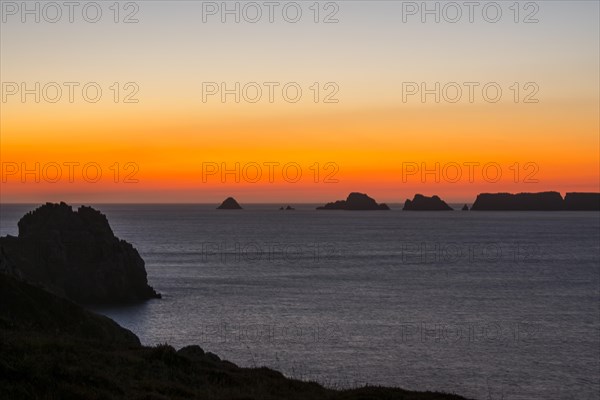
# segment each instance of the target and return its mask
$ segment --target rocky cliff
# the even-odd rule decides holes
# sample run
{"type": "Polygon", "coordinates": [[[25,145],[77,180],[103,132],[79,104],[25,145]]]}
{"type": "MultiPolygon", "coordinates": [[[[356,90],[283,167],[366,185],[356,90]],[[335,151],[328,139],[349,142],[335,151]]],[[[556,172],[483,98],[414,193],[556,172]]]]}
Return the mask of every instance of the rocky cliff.
{"type": "Polygon", "coordinates": [[[564,209],[564,202],[559,192],[541,192],[539,193],[521,193],[517,194],[503,193],[494,193],[496,194],[487,193],[479,194],[475,202],[471,208],[472,211],[558,211],[564,209]]]}
{"type": "Polygon", "coordinates": [[[8,236],[0,238],[0,270],[30,282],[36,283],[55,293],[65,296],[74,301],[82,303],[130,303],[160,297],[148,284],[144,261],[134,247],[125,241],[115,237],[105,215],[90,207],[81,206],[77,211],[73,211],[72,207],[64,203],[56,204],[48,203],[23,216],[18,224],[19,232],[18,237],[8,236]]]}
{"type": "Polygon", "coordinates": [[[600,211],[600,193],[566,193],[565,200],[564,199],[565,206],[565,210],[574,211],[600,211]]]}

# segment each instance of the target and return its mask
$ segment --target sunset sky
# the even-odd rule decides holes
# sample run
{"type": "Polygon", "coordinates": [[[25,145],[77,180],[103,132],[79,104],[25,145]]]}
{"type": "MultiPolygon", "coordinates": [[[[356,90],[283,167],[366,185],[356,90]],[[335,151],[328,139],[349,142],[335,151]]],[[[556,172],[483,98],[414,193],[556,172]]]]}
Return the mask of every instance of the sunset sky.
{"type": "Polygon", "coordinates": [[[0,156],[2,164],[1,203],[56,201],[83,202],[178,202],[217,203],[231,195],[242,203],[321,202],[344,198],[351,191],[362,191],[382,202],[398,203],[415,194],[438,195],[450,202],[472,202],[479,192],[570,191],[600,191],[599,3],[595,1],[539,1],[539,10],[527,9],[522,1],[517,23],[509,2],[501,2],[503,15],[497,23],[487,22],[478,7],[472,24],[465,14],[459,22],[421,20],[421,14],[407,15],[406,3],[389,1],[336,2],[339,10],[322,2],[317,24],[311,2],[300,2],[303,15],[297,23],[287,22],[277,7],[272,24],[265,14],[257,23],[212,15],[202,2],[137,1],[138,10],[121,8],[117,24],[107,2],[97,23],[86,22],[78,9],[71,24],[66,14],[56,23],[30,18],[23,23],[19,11],[2,5],[0,74],[2,85],[0,156]],[[437,104],[432,93],[422,103],[420,93],[402,99],[410,81],[431,89],[456,81],[464,93],[454,104],[455,84],[437,104]],[[262,98],[253,103],[255,85],[236,103],[233,96],[205,95],[209,82],[225,83],[229,89],[255,81],[262,90],[262,98]],[[32,90],[39,81],[41,88],[54,81],[62,88],[62,96],[54,104],[55,84],[39,90],[40,102],[30,93],[22,102],[21,84],[32,90]],[[84,99],[81,88],[92,81],[102,90],[102,96],[95,104],[84,99]],[[302,97],[295,103],[286,101],[281,87],[291,82],[302,89],[302,97]],[[481,88],[490,82],[503,90],[499,102],[486,101],[481,88]],[[240,164],[239,183],[234,174],[203,174],[203,166],[233,169],[240,164]],[[439,163],[439,183],[433,173],[422,176],[422,166],[433,171],[439,163]],[[274,96],[271,103],[264,82],[273,82],[274,96]],[[467,82],[474,82],[474,102],[469,101],[467,82]],[[121,22],[133,10],[138,23],[121,22]],[[75,82],[73,103],[65,82],[75,82]],[[332,11],[338,23],[321,22],[332,11]],[[255,183],[256,165],[261,166],[262,177],[255,183]],[[530,13],[539,23],[522,22],[530,13]],[[137,104],[123,101],[132,92],[137,104]],[[298,166],[303,176],[294,181],[298,166]],[[314,101],[316,86],[319,90],[319,102],[314,101]],[[324,102],[329,93],[336,102],[324,102]],[[268,165],[274,165],[270,182],[268,165]],[[294,167],[283,174],[283,165],[294,167]],[[103,175],[95,180],[98,167],[103,175]],[[457,164],[462,175],[456,179],[457,164]],[[118,86],[118,103],[113,99],[118,86]]]}

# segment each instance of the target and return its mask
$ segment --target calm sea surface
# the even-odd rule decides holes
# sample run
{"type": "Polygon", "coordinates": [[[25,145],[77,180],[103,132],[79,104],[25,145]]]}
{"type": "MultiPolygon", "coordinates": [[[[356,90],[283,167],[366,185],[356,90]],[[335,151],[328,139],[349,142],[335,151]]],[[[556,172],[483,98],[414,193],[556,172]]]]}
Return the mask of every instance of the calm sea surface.
{"type": "MultiPolygon", "coordinates": [[[[145,260],[150,284],[164,295],[162,299],[131,307],[98,310],[137,334],[145,344],[170,343],[177,348],[194,343],[242,366],[270,366],[298,379],[315,380],[332,387],[351,387],[364,384],[393,385],[409,389],[452,392],[480,399],[598,399],[600,395],[600,212],[454,212],[440,213],[315,211],[313,206],[298,206],[296,211],[278,211],[275,205],[255,205],[241,211],[218,211],[207,205],[96,205],[107,216],[116,235],[132,243],[145,260]]],[[[0,235],[17,234],[17,221],[32,205],[1,205],[0,210],[0,235]]]]}

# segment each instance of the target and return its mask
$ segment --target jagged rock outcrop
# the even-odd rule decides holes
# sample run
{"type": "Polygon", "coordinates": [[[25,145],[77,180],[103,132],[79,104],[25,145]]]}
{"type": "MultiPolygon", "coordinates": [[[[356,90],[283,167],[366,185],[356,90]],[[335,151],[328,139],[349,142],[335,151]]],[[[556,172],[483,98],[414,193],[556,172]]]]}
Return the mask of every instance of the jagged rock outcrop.
{"type": "Polygon", "coordinates": [[[23,216],[18,224],[19,232],[18,237],[8,236],[0,238],[0,262],[10,275],[18,277],[26,281],[40,285],[53,292],[77,302],[98,304],[135,302],[160,297],[148,284],[144,261],[134,247],[127,242],[115,237],[105,215],[90,207],[81,206],[77,211],[73,211],[72,207],[64,203],[56,204],[48,203],[23,216]]]}
{"type": "Polygon", "coordinates": [[[466,204],[462,207],[462,211],[469,211],[468,205],[466,204]]]}
{"type": "Polygon", "coordinates": [[[411,200],[407,199],[403,207],[403,211],[452,211],[453,209],[446,203],[437,196],[435,195],[431,197],[424,196],[420,194],[416,194],[411,202],[411,200]]]}
{"type": "Polygon", "coordinates": [[[372,198],[365,194],[361,193],[354,192],[350,193],[346,200],[340,200],[331,203],[327,203],[325,206],[317,207],[317,210],[354,210],[352,211],[361,210],[389,210],[390,208],[384,203],[379,204],[372,198]]]}
{"type": "Polygon", "coordinates": [[[559,192],[541,192],[539,193],[521,193],[517,194],[503,193],[494,193],[496,194],[485,193],[479,194],[475,202],[471,208],[472,211],[559,211],[564,209],[564,202],[559,192]]]}
{"type": "Polygon", "coordinates": [[[564,201],[565,205],[565,210],[572,211],[600,211],[600,193],[566,193],[564,201]]]}
{"type": "Polygon", "coordinates": [[[236,200],[232,197],[229,197],[222,202],[222,203],[217,209],[235,210],[242,209],[242,208],[236,200]]]}

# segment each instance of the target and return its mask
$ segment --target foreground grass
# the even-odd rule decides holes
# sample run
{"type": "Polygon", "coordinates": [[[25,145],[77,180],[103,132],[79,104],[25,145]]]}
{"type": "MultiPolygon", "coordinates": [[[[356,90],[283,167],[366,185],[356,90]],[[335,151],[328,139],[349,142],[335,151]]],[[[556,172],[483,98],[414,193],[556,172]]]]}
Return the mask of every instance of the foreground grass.
{"type": "Polygon", "coordinates": [[[177,351],[169,345],[150,347],[141,346],[137,337],[107,318],[91,313],[72,303],[34,287],[0,274],[0,399],[126,399],[130,400],[205,399],[271,400],[288,399],[388,399],[427,400],[434,399],[457,400],[465,398],[454,395],[425,392],[412,392],[394,388],[368,387],[339,391],[325,388],[316,383],[288,379],[278,372],[267,368],[241,368],[210,353],[205,353],[199,346],[190,346],[177,351]]]}

